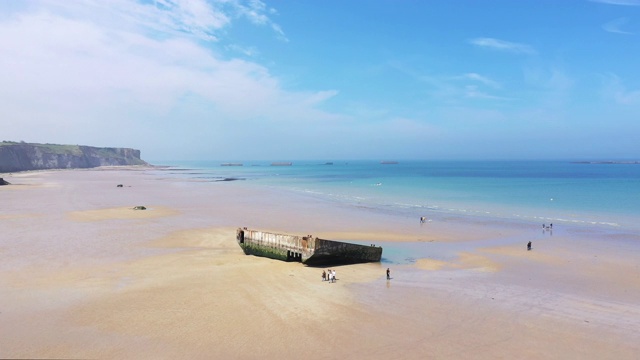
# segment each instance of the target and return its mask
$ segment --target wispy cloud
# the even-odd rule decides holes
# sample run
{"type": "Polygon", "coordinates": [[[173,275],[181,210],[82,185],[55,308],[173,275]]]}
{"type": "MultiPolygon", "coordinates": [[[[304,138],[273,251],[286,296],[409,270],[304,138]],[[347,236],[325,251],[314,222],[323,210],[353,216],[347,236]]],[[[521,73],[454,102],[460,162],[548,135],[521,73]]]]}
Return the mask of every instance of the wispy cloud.
{"type": "Polygon", "coordinates": [[[254,47],[244,47],[236,44],[232,44],[227,46],[226,45],[226,49],[242,54],[249,57],[253,57],[258,55],[259,51],[254,47]]]}
{"type": "Polygon", "coordinates": [[[506,41],[493,38],[476,38],[469,41],[472,45],[480,47],[487,48],[495,50],[503,51],[515,53],[530,54],[535,54],[536,52],[534,48],[529,45],[511,42],[506,41]]]}
{"type": "Polygon", "coordinates": [[[426,84],[433,89],[430,95],[445,101],[451,101],[455,102],[461,99],[468,99],[507,100],[512,100],[505,97],[490,94],[485,87],[491,88],[488,90],[494,92],[502,88],[501,84],[491,78],[475,73],[467,73],[455,76],[437,75],[428,75],[420,74],[416,71],[401,64],[395,63],[391,64],[395,69],[415,78],[419,81],[426,84]],[[482,85],[485,89],[480,89],[478,83],[482,85]]]}
{"type": "Polygon", "coordinates": [[[125,0],[113,0],[106,2],[99,0],[78,0],[74,1],[58,0],[40,0],[40,5],[58,13],[62,13],[74,18],[86,18],[102,25],[113,25],[117,21],[122,28],[132,29],[132,27],[143,28],[161,34],[186,35],[206,41],[218,41],[221,33],[224,29],[232,24],[234,19],[245,18],[255,25],[268,26],[277,34],[278,38],[286,40],[286,36],[278,24],[272,21],[268,14],[275,14],[262,1],[256,0],[243,1],[239,0],[156,0],[148,2],[140,2],[125,0]]]}
{"type": "Polygon", "coordinates": [[[560,109],[564,108],[574,95],[575,80],[562,68],[532,67],[524,67],[523,72],[525,85],[530,92],[537,94],[537,101],[540,106],[549,109],[560,109]]]}
{"type": "Polygon", "coordinates": [[[562,70],[554,68],[553,69],[531,68],[524,68],[524,77],[526,84],[538,88],[562,92],[570,90],[574,85],[574,81],[562,70]]]}
{"type": "Polygon", "coordinates": [[[481,75],[477,73],[467,73],[450,78],[456,83],[465,82],[463,86],[456,85],[459,94],[465,98],[472,99],[503,100],[511,100],[511,99],[491,94],[490,92],[494,92],[502,88],[501,84],[494,80],[486,76],[481,75]]]}
{"type": "Polygon", "coordinates": [[[628,18],[624,17],[623,17],[611,21],[602,25],[602,28],[606,31],[611,33],[622,34],[632,34],[634,33],[622,30],[622,27],[628,23],[628,18]]]}
{"type": "Polygon", "coordinates": [[[180,0],[155,0],[157,1],[148,5],[140,4],[141,10],[152,10],[147,12],[153,14],[155,18],[163,19],[165,24],[177,31],[193,34],[204,39],[213,39],[215,31],[228,25],[231,21],[228,15],[223,12],[219,7],[211,5],[203,0],[194,0],[190,1],[180,0]]]}
{"type": "MultiPolygon", "coordinates": [[[[288,42],[288,39],[279,25],[272,21],[268,14],[276,16],[277,12],[274,8],[267,8],[266,4],[259,0],[249,0],[246,5],[236,1],[231,1],[231,2],[241,15],[247,18],[253,23],[257,25],[264,25],[268,26],[278,35],[279,39],[288,42]]],[[[217,0],[225,4],[228,1],[222,0],[217,0]]]]}
{"type": "Polygon", "coordinates": [[[612,5],[631,6],[640,6],[640,0],[591,0],[589,1],[600,3],[612,5]]]}
{"type": "Polygon", "coordinates": [[[640,105],[640,90],[628,90],[620,77],[614,74],[607,74],[604,79],[604,97],[611,99],[615,102],[622,105],[640,105]]]}
{"type": "Polygon", "coordinates": [[[462,78],[479,82],[483,84],[492,88],[497,89],[501,88],[501,85],[497,82],[489,78],[476,73],[466,73],[460,78],[462,78]]]}
{"type": "Polygon", "coordinates": [[[474,85],[469,85],[465,86],[465,97],[470,98],[477,99],[500,100],[508,100],[510,99],[504,97],[492,95],[486,92],[479,90],[478,86],[474,85]]]}

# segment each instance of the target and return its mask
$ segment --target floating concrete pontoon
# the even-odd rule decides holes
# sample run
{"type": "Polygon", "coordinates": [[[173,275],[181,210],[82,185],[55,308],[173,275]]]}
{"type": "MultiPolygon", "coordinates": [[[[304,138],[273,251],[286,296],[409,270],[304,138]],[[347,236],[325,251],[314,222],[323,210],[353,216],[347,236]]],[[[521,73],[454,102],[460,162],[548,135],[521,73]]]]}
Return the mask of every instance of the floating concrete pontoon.
{"type": "Polygon", "coordinates": [[[381,261],[382,248],[377,246],[367,246],[317,238],[311,235],[299,236],[258,231],[245,228],[238,228],[236,237],[239,244],[246,254],[266,257],[286,261],[296,261],[309,265],[332,264],[349,264],[354,263],[377,262],[381,261]]]}

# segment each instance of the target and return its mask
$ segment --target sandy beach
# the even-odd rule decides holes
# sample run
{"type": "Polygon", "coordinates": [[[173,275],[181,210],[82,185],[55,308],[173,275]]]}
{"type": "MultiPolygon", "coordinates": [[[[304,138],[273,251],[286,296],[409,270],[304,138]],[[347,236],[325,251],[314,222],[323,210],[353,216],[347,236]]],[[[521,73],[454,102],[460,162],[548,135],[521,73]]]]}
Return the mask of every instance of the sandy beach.
{"type": "Polygon", "coordinates": [[[0,188],[0,358],[334,359],[512,359],[638,359],[640,355],[640,288],[639,235],[614,235],[576,228],[541,231],[539,224],[445,218],[421,225],[417,219],[394,217],[364,209],[317,201],[309,197],[253,187],[242,182],[208,182],[166,177],[159,169],[144,167],[29,172],[0,175],[12,184],[0,188]],[[338,282],[331,283],[321,281],[322,268],[244,255],[234,238],[237,226],[295,234],[311,234],[328,239],[371,241],[390,249],[405,249],[425,256],[405,264],[372,263],[336,267],[338,282]],[[385,269],[391,265],[392,280],[386,280],[385,269]],[[526,241],[533,241],[533,251],[526,251],[526,241]],[[142,204],[148,210],[132,210],[142,204]]]}

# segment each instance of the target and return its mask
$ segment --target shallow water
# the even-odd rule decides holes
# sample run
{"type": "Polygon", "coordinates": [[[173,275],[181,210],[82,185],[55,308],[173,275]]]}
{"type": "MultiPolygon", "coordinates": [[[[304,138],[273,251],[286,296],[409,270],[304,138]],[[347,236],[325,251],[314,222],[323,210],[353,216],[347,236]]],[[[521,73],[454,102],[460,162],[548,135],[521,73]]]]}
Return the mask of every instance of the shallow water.
{"type": "Polygon", "coordinates": [[[461,252],[471,252],[479,248],[501,246],[516,244],[521,243],[524,251],[527,240],[531,239],[531,235],[524,234],[520,237],[504,237],[470,241],[468,242],[441,242],[435,241],[411,242],[386,242],[374,241],[368,242],[343,240],[345,241],[365,245],[373,243],[377,246],[381,246],[383,249],[381,264],[385,265],[410,265],[421,259],[430,259],[450,262],[456,260],[461,252]]]}
{"type": "Polygon", "coordinates": [[[266,162],[242,162],[245,166],[220,166],[221,161],[172,163],[177,167],[161,170],[162,175],[195,180],[216,182],[222,180],[237,179],[242,181],[228,181],[230,186],[264,186],[302,193],[313,197],[344,204],[365,207],[411,217],[426,215],[433,217],[454,215],[523,221],[537,223],[551,223],[615,229],[640,233],[640,164],[589,164],[564,161],[491,161],[487,162],[439,161],[408,161],[386,166],[374,161],[335,162],[331,166],[322,161],[298,161],[289,166],[271,166],[266,162]]]}

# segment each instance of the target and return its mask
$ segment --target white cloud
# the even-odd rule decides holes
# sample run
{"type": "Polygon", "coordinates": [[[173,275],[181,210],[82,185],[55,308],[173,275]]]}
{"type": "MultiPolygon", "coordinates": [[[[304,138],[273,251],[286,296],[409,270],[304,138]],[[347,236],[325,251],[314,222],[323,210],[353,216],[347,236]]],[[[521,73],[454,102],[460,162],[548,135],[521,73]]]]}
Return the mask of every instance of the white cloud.
{"type": "Polygon", "coordinates": [[[574,79],[561,68],[526,67],[523,72],[525,84],[528,85],[528,89],[533,93],[537,93],[536,99],[538,106],[542,106],[548,109],[554,109],[558,111],[565,108],[574,94],[574,79]]]}
{"type": "Polygon", "coordinates": [[[640,0],[589,0],[593,2],[608,4],[611,5],[634,6],[640,6],[640,0]]]}
{"type": "Polygon", "coordinates": [[[429,92],[431,97],[436,98],[441,102],[458,102],[463,99],[509,100],[511,100],[501,96],[493,95],[484,90],[488,89],[493,92],[495,92],[503,87],[498,82],[488,77],[475,73],[466,73],[466,74],[455,76],[436,76],[424,75],[417,77],[420,81],[428,85],[433,89],[429,92]],[[482,85],[486,89],[480,90],[478,84],[482,85]]]}
{"type": "Polygon", "coordinates": [[[75,1],[55,0],[45,0],[37,2],[42,10],[70,18],[79,19],[87,19],[97,25],[132,30],[144,30],[166,35],[186,35],[209,41],[217,41],[217,32],[232,23],[230,17],[221,9],[203,0],[157,0],[147,3],[124,0],[114,0],[107,2],[96,0],[79,0],[75,1]]]}
{"type": "Polygon", "coordinates": [[[499,100],[508,100],[510,99],[489,94],[485,92],[478,90],[478,87],[474,85],[468,85],[466,86],[465,87],[465,96],[468,98],[482,99],[499,100]]]}
{"type": "Polygon", "coordinates": [[[623,17],[611,21],[602,25],[602,28],[606,31],[611,33],[624,34],[632,34],[634,33],[622,30],[622,27],[628,23],[628,18],[624,17],[623,17]]]}
{"type": "Polygon", "coordinates": [[[510,42],[493,38],[476,38],[469,41],[473,45],[480,47],[509,52],[527,54],[535,54],[536,52],[534,48],[528,45],[524,44],[510,42]]]}
{"type": "Polygon", "coordinates": [[[524,68],[524,74],[525,82],[529,85],[539,88],[555,91],[566,91],[572,88],[574,83],[572,79],[562,70],[554,68],[550,69],[534,68],[524,68]]]}
{"type": "Polygon", "coordinates": [[[254,62],[220,57],[200,40],[207,40],[234,18],[213,8],[203,14],[199,13],[202,2],[156,1],[152,6],[116,0],[107,3],[88,1],[44,1],[0,19],[0,43],[4,45],[0,62],[0,106],[3,110],[3,119],[12,125],[2,129],[4,138],[48,142],[81,143],[100,146],[136,146],[156,153],[171,152],[166,144],[188,138],[190,148],[214,147],[217,151],[230,151],[241,136],[252,133],[252,129],[263,128],[262,135],[278,137],[281,128],[303,131],[305,126],[322,126],[328,121],[339,121],[340,117],[317,109],[323,102],[337,94],[335,90],[315,91],[293,91],[285,89],[266,67],[254,62]]]}
{"type": "Polygon", "coordinates": [[[255,47],[244,47],[236,44],[232,44],[225,47],[227,48],[225,49],[233,51],[237,53],[240,53],[246,56],[251,57],[257,56],[259,53],[258,49],[255,47]]]}
{"type": "Polygon", "coordinates": [[[613,100],[615,103],[623,105],[640,105],[640,90],[628,90],[625,86],[622,80],[617,75],[613,74],[607,74],[604,79],[604,94],[605,98],[613,100]]]}
{"type": "MultiPolygon", "coordinates": [[[[240,15],[245,17],[254,24],[261,25],[267,25],[277,34],[280,40],[287,41],[289,40],[279,25],[272,21],[266,14],[277,15],[277,11],[272,8],[267,8],[266,4],[259,0],[249,0],[246,5],[245,5],[238,1],[230,1],[237,10],[240,15]]],[[[224,0],[219,0],[222,2],[227,2],[224,0]]]]}
{"type": "Polygon", "coordinates": [[[467,73],[463,75],[463,78],[479,82],[487,86],[497,89],[501,88],[501,85],[497,82],[489,78],[476,73],[467,73]]]}
{"type": "Polygon", "coordinates": [[[117,25],[120,29],[145,29],[161,36],[170,36],[183,35],[190,36],[207,41],[217,41],[221,32],[232,23],[235,18],[243,17],[257,25],[268,25],[281,38],[287,39],[284,32],[266,13],[273,13],[259,0],[156,0],[144,3],[128,0],[111,0],[107,2],[99,0],[42,0],[35,2],[37,6],[60,15],[78,19],[89,19],[96,24],[113,27],[117,25]]]}
{"type": "Polygon", "coordinates": [[[338,91],[334,90],[331,90],[327,91],[321,91],[310,94],[306,98],[305,100],[306,104],[311,105],[316,105],[322,103],[338,94],[338,91]]]}

